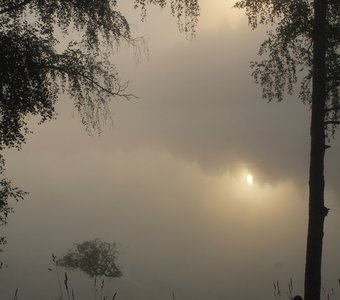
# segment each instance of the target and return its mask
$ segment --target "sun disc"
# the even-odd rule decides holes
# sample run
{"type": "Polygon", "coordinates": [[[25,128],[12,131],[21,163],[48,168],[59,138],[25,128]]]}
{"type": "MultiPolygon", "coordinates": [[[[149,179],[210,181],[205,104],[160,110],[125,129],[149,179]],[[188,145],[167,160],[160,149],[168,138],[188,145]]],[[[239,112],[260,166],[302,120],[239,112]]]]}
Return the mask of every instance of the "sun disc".
{"type": "Polygon", "coordinates": [[[253,177],[251,174],[247,174],[246,180],[248,184],[249,185],[253,185],[253,180],[254,182],[253,177]]]}

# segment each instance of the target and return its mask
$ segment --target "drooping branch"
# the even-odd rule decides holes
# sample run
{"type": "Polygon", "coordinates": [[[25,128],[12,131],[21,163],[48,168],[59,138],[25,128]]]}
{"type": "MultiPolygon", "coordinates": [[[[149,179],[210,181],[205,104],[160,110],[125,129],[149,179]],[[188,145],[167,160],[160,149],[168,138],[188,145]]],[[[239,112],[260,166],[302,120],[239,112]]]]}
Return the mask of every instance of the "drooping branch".
{"type": "MultiPolygon", "coordinates": [[[[92,10],[87,7],[83,5],[79,5],[76,0],[68,0],[68,2],[81,11],[84,12],[85,16],[86,14],[90,20],[92,20],[93,23],[98,23],[98,20],[96,16],[94,15],[96,14],[94,10],[92,10]]],[[[121,38],[127,42],[129,43],[131,39],[129,26],[126,22],[126,24],[124,27],[126,28],[126,32],[120,32],[119,34],[119,38],[121,38]]],[[[112,16],[110,17],[115,20],[119,19],[122,20],[126,18],[118,12],[116,11],[111,13],[115,13],[115,16],[110,15],[112,16]]],[[[111,28],[113,30],[118,28],[111,28]]]]}
{"type": "Polygon", "coordinates": [[[49,65],[44,65],[43,68],[49,69],[53,69],[65,74],[80,77],[86,80],[97,87],[102,91],[114,97],[122,97],[129,101],[133,98],[139,98],[135,95],[130,93],[131,94],[125,94],[124,92],[128,86],[128,82],[123,84],[117,84],[117,90],[115,91],[110,90],[105,87],[93,79],[89,76],[81,72],[79,72],[72,70],[72,71],[66,68],[61,66],[49,65]]]}
{"type": "Polygon", "coordinates": [[[4,10],[0,10],[0,14],[2,14],[14,11],[15,10],[19,9],[28,4],[31,2],[35,1],[33,0],[25,0],[20,3],[13,5],[7,6],[9,7],[2,9],[4,10]]]}

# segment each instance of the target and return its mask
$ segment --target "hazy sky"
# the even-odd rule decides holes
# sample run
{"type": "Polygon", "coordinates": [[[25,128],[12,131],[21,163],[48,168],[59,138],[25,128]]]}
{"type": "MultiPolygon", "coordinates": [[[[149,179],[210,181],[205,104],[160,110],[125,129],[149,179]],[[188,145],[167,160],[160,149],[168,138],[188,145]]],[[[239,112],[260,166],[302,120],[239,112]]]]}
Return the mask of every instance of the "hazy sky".
{"type": "MultiPolygon", "coordinates": [[[[49,270],[51,253],[62,255],[73,243],[96,238],[119,244],[119,261],[124,277],[111,280],[109,294],[118,289],[118,300],[170,299],[173,290],[178,300],[219,300],[274,299],[272,281],[280,280],[283,292],[287,290],[289,279],[293,277],[296,293],[302,292],[307,218],[307,183],[309,144],[309,110],[294,96],[287,96],[283,103],[268,103],[261,98],[261,88],[253,83],[248,63],[256,58],[257,50],[266,30],[251,31],[242,12],[231,8],[232,0],[201,1],[202,12],[195,40],[189,41],[177,31],[176,23],[167,10],[150,9],[146,24],[139,23],[139,15],[127,1],[122,8],[128,15],[136,33],[149,37],[149,56],[134,57],[132,50],[124,47],[112,58],[123,78],[131,80],[130,90],[140,98],[129,102],[118,98],[112,103],[113,125],[106,127],[101,135],[87,135],[68,97],[63,95],[58,105],[59,119],[37,127],[35,120],[31,120],[33,131],[20,153],[13,150],[6,152],[8,175],[19,186],[30,193],[25,200],[17,204],[5,230],[9,240],[3,256],[9,267],[0,272],[2,299],[13,299],[15,288],[19,287],[19,299],[31,300],[58,299],[57,279],[49,270]],[[248,185],[246,179],[248,172],[254,176],[254,185],[248,185]]],[[[339,133],[326,157],[326,199],[331,211],[326,221],[324,259],[324,286],[327,292],[333,287],[338,298],[340,292],[336,279],[340,277],[339,242],[340,209],[338,175],[340,167],[340,138],[339,133]]],[[[70,280],[80,300],[92,299],[92,284],[82,273],[70,272],[70,280]]]]}

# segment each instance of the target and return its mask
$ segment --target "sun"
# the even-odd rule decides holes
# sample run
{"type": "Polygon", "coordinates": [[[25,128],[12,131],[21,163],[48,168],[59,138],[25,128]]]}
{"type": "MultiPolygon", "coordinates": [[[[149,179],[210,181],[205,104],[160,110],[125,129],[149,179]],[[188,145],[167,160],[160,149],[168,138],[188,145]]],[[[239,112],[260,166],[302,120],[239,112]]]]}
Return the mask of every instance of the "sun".
{"type": "Polygon", "coordinates": [[[247,184],[250,186],[252,186],[254,181],[253,176],[252,174],[248,173],[246,177],[247,184]]]}

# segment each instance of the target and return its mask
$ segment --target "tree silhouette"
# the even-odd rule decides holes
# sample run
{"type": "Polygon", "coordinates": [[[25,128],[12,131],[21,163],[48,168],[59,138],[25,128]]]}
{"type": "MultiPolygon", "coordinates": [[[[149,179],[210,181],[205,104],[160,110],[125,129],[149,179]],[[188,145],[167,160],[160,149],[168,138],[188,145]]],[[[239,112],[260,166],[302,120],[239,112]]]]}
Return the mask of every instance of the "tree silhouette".
{"type": "Polygon", "coordinates": [[[91,277],[95,277],[102,276],[109,277],[113,278],[122,276],[122,272],[116,264],[116,260],[118,255],[118,252],[114,243],[112,244],[96,239],[94,240],[86,241],[80,244],[75,244],[73,249],[68,250],[67,254],[60,259],[56,261],[58,265],[70,270],[78,269],[84,272],[91,277]]]}
{"type": "MultiPolygon", "coordinates": [[[[0,94],[0,147],[19,146],[25,139],[25,135],[29,130],[25,121],[25,115],[36,115],[40,117],[42,122],[55,117],[55,104],[61,92],[66,92],[71,96],[84,124],[88,129],[95,128],[100,128],[101,122],[109,117],[108,108],[109,101],[115,97],[130,99],[134,96],[127,92],[127,83],[121,80],[117,71],[109,59],[110,50],[124,43],[134,47],[143,47],[142,38],[136,38],[132,36],[129,23],[126,17],[117,10],[117,1],[113,0],[44,0],[5,0],[0,2],[0,84],[2,88],[0,94]],[[73,31],[77,31],[77,38],[70,40],[65,46],[65,38],[58,34],[58,29],[64,36],[73,31]]],[[[170,0],[172,12],[178,19],[180,29],[186,32],[192,32],[196,24],[199,11],[197,0],[170,0]]],[[[134,6],[141,9],[143,19],[146,14],[146,4],[153,4],[164,7],[168,1],[162,0],[134,0],[134,6]]]]}
{"type": "MultiPolygon", "coordinates": [[[[129,100],[135,96],[127,91],[128,82],[121,80],[118,72],[110,59],[113,50],[123,43],[138,49],[144,46],[142,37],[132,37],[129,21],[118,9],[118,4],[115,0],[0,0],[0,151],[9,147],[21,147],[30,131],[27,122],[27,116],[32,115],[39,117],[41,123],[56,117],[55,106],[61,93],[67,93],[71,98],[87,130],[100,130],[104,122],[111,118],[109,107],[110,100],[117,97],[129,100]]],[[[163,8],[169,1],[172,13],[178,20],[179,29],[189,34],[193,34],[199,13],[198,0],[131,0],[131,5],[141,10],[141,17],[145,18],[147,4],[157,5],[163,8]]],[[[1,155],[0,174],[0,215],[3,225],[11,209],[8,206],[8,198],[21,199],[25,193],[11,186],[10,181],[4,177],[3,160],[1,155]]]]}
{"type": "Polygon", "coordinates": [[[302,75],[300,98],[311,107],[311,122],[310,133],[311,137],[309,183],[309,217],[307,243],[305,278],[305,300],[319,300],[321,287],[321,269],[322,247],[324,220],[328,212],[324,204],[324,159],[325,151],[329,146],[325,143],[334,133],[340,122],[340,101],[339,94],[340,72],[340,56],[339,52],[340,42],[340,2],[336,0],[270,0],[266,1],[252,0],[244,0],[237,3],[236,7],[245,9],[251,26],[255,29],[258,24],[268,24],[275,25],[275,29],[268,31],[268,37],[261,45],[259,55],[266,57],[261,62],[252,62],[253,74],[256,82],[260,83],[263,89],[263,97],[270,101],[276,99],[280,101],[284,98],[284,92],[292,93],[294,84],[298,82],[298,73],[302,75]]]}
{"type": "MultiPolygon", "coordinates": [[[[18,201],[23,199],[26,193],[16,187],[12,187],[11,181],[4,177],[5,167],[5,162],[2,156],[0,154],[0,212],[0,227],[7,224],[7,216],[14,210],[10,206],[8,201],[11,199],[18,201]]],[[[6,243],[6,239],[4,236],[0,236],[0,252],[2,252],[2,248],[6,243]]],[[[4,262],[0,261],[0,270],[4,266],[4,262]]]]}

